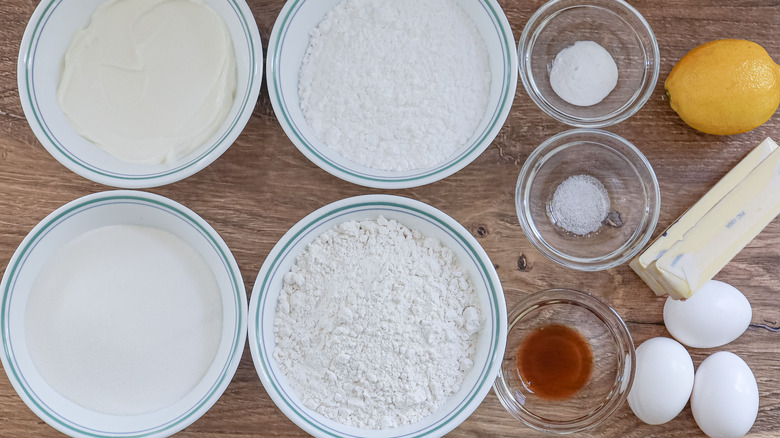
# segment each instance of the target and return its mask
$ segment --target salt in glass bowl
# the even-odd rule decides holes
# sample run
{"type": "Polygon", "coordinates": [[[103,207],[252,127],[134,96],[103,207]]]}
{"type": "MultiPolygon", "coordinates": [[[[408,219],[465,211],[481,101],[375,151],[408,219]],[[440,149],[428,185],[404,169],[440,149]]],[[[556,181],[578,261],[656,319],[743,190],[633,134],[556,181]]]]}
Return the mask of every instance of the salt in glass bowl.
{"type": "Polygon", "coordinates": [[[365,195],[345,199],[326,205],[303,218],[282,237],[266,258],[254,284],[249,307],[249,344],[254,365],[265,389],[278,408],[293,422],[307,433],[316,437],[419,438],[441,437],[462,423],[479,405],[490,390],[501,363],[506,339],[506,308],[502,286],[492,262],[474,237],[459,223],[438,209],[418,201],[403,197],[387,195],[365,195]],[[389,429],[375,429],[359,428],[339,423],[306,406],[301,398],[294,390],[274,357],[276,345],[274,334],[274,321],[284,275],[289,272],[297,257],[321,234],[346,221],[376,220],[380,215],[438,240],[456,255],[462,267],[470,276],[479,301],[483,320],[483,327],[477,335],[472,367],[467,373],[459,390],[434,412],[414,423],[389,429]]]}
{"type": "Polygon", "coordinates": [[[529,241],[546,257],[563,266],[584,271],[599,271],[620,265],[638,253],[650,239],[658,221],[660,210],[660,188],[655,174],[648,160],[635,146],[618,135],[603,130],[573,129],[556,135],[545,141],[532,152],[522,167],[516,186],[515,201],[516,211],[521,227],[529,241]],[[555,223],[552,199],[556,188],[571,175],[589,175],[599,180],[608,192],[610,200],[610,214],[597,232],[582,236],[570,232],[555,223]]]}
{"type": "Polygon", "coordinates": [[[609,418],[626,400],[631,387],[635,370],[635,350],[631,336],[621,317],[610,307],[597,298],[587,293],[565,289],[550,289],[527,296],[510,310],[508,318],[509,327],[505,354],[499,374],[494,384],[494,390],[503,406],[516,418],[535,430],[560,434],[567,434],[594,428],[609,418]],[[518,371],[517,365],[518,355],[524,341],[529,334],[551,324],[564,325],[579,332],[587,341],[593,354],[593,365],[590,377],[582,388],[571,397],[553,400],[541,397],[530,390],[518,371]]]}
{"type": "Polygon", "coordinates": [[[266,70],[268,90],[274,112],[288,138],[306,157],[323,170],[343,180],[367,187],[396,189],[420,186],[440,180],[462,169],[478,157],[491,143],[505,122],[513,102],[517,84],[517,56],[515,42],[510,25],[497,0],[457,1],[466,13],[471,17],[487,48],[491,82],[486,110],[473,135],[447,159],[430,167],[400,171],[382,170],[369,167],[352,161],[325,144],[308,124],[301,108],[298,90],[299,72],[308,47],[310,33],[341,0],[292,0],[287,2],[277,18],[269,39],[266,70]]]}
{"type": "Polygon", "coordinates": [[[21,42],[17,71],[19,93],[24,114],[34,134],[47,151],[61,164],[82,177],[104,185],[122,188],[147,188],[165,185],[184,179],[207,167],[225,152],[239,136],[251,116],[258,98],[262,80],[262,44],[254,16],[244,0],[204,0],[223,20],[232,38],[236,61],[236,87],[233,104],[225,120],[213,135],[193,151],[169,163],[159,164],[138,164],[120,160],[77,133],[61,109],[57,100],[57,89],[62,71],[63,58],[72,37],[76,31],[86,26],[96,9],[105,0],[87,0],[77,1],[43,0],[36,8],[28,24],[21,42]]]}
{"type": "Polygon", "coordinates": [[[553,0],[546,3],[534,13],[525,26],[518,43],[518,61],[521,79],[528,94],[543,111],[560,122],[577,127],[603,127],[619,123],[636,113],[646,102],[653,92],[659,76],[660,54],[656,38],[648,23],[637,10],[623,0],[553,0]],[[549,72],[557,53],[578,41],[594,41],[608,51],[618,66],[618,81],[614,90],[602,101],[592,106],[579,106],[568,103],[556,94],[550,84],[549,72]]]}

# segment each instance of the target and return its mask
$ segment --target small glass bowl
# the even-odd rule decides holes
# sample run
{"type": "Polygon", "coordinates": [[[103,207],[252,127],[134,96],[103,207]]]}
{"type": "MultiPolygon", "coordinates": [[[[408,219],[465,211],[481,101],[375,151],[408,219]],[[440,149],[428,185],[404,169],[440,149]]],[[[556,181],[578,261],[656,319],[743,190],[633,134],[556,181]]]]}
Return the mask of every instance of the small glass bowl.
{"type": "Polygon", "coordinates": [[[583,271],[599,271],[620,265],[638,253],[650,239],[658,221],[660,209],[660,189],[655,173],[644,155],[633,145],[618,135],[606,131],[589,129],[574,129],[553,136],[534,150],[524,164],[519,175],[515,196],[516,211],[521,227],[529,241],[546,257],[563,266],[583,271]],[[597,232],[584,236],[571,233],[556,224],[551,202],[557,187],[571,175],[591,175],[602,183],[610,197],[610,213],[597,232]]]}
{"type": "Polygon", "coordinates": [[[516,418],[536,430],[561,434],[573,433],[596,427],[613,414],[625,401],[632,385],[635,368],[635,350],[631,336],[621,317],[611,308],[598,299],[586,293],[565,289],[550,289],[528,296],[510,310],[508,318],[508,338],[502,365],[494,385],[494,390],[503,406],[516,418]],[[517,361],[520,348],[528,334],[550,324],[560,324],[576,330],[589,342],[593,357],[593,369],[589,380],[577,393],[567,399],[553,400],[540,397],[529,390],[518,372],[517,361]]]}
{"type": "Polygon", "coordinates": [[[648,23],[637,10],[622,0],[551,0],[535,12],[526,25],[518,42],[518,60],[520,77],[527,92],[537,105],[549,115],[559,121],[575,127],[605,127],[621,122],[637,112],[647,102],[655,87],[659,74],[660,55],[657,41],[648,23]],[[618,66],[618,81],[614,90],[602,101],[592,106],[576,106],[565,101],[554,92],[550,84],[549,73],[553,61],[559,52],[579,41],[595,41],[609,52],[618,66]]]}

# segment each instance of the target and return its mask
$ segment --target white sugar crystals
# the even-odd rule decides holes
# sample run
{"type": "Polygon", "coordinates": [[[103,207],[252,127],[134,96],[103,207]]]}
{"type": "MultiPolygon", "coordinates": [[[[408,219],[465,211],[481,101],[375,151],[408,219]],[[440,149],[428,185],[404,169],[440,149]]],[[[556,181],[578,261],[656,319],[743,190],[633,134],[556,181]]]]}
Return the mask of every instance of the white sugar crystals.
{"type": "Polygon", "coordinates": [[[207,261],[188,243],[170,232],[155,228],[135,225],[110,225],[91,230],[74,238],[52,254],[42,267],[32,286],[26,309],[25,326],[27,345],[38,372],[51,388],[65,398],[89,410],[122,418],[130,418],[166,409],[183,399],[202,381],[218,352],[223,324],[221,295],[217,280],[207,261]]]}
{"type": "Polygon", "coordinates": [[[610,201],[609,194],[603,184],[597,179],[589,175],[573,175],[562,182],[556,189],[553,195],[551,205],[551,211],[554,223],[567,231],[577,235],[586,235],[597,232],[610,211],[610,201]]]}

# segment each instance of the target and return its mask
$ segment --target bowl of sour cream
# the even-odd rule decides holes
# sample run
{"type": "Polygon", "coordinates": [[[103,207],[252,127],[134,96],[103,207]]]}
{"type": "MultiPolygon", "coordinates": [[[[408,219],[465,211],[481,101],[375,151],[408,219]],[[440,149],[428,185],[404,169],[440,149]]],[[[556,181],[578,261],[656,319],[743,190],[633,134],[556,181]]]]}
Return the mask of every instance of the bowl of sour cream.
{"type": "Polygon", "coordinates": [[[538,9],[526,24],[518,44],[519,73],[527,93],[544,112],[562,123],[581,128],[595,128],[609,126],[625,120],[637,112],[647,102],[655,87],[659,74],[660,53],[654,33],[641,13],[623,0],[551,0],[538,9]]]}
{"type": "Polygon", "coordinates": [[[255,20],[244,0],[94,0],[79,2],[47,0],[39,4],[28,24],[21,44],[18,65],[18,86],[25,115],[35,135],[51,155],[66,167],[87,179],[110,186],[126,188],[154,187],[178,181],[200,171],[219,157],[236,139],[249,119],[258,96],[262,77],[262,47],[255,20]]]}

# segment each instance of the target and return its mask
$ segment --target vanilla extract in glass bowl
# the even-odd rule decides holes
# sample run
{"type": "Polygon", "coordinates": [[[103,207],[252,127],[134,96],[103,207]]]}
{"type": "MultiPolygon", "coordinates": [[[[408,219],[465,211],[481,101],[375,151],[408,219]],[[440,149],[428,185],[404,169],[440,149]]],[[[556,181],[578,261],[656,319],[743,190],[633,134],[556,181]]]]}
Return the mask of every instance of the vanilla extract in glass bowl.
{"type": "Polygon", "coordinates": [[[516,363],[521,382],[527,390],[542,398],[552,400],[560,400],[573,396],[586,385],[591,376],[593,368],[593,354],[589,343],[578,331],[566,325],[553,323],[539,328],[530,332],[518,349],[516,363]]]}
{"type": "Polygon", "coordinates": [[[626,400],[633,379],[635,358],[633,342],[626,326],[618,314],[601,300],[587,293],[565,289],[550,289],[527,296],[509,311],[507,344],[498,377],[494,384],[494,389],[500,401],[510,414],[533,429],[560,434],[568,434],[593,428],[612,416],[626,400]]]}

